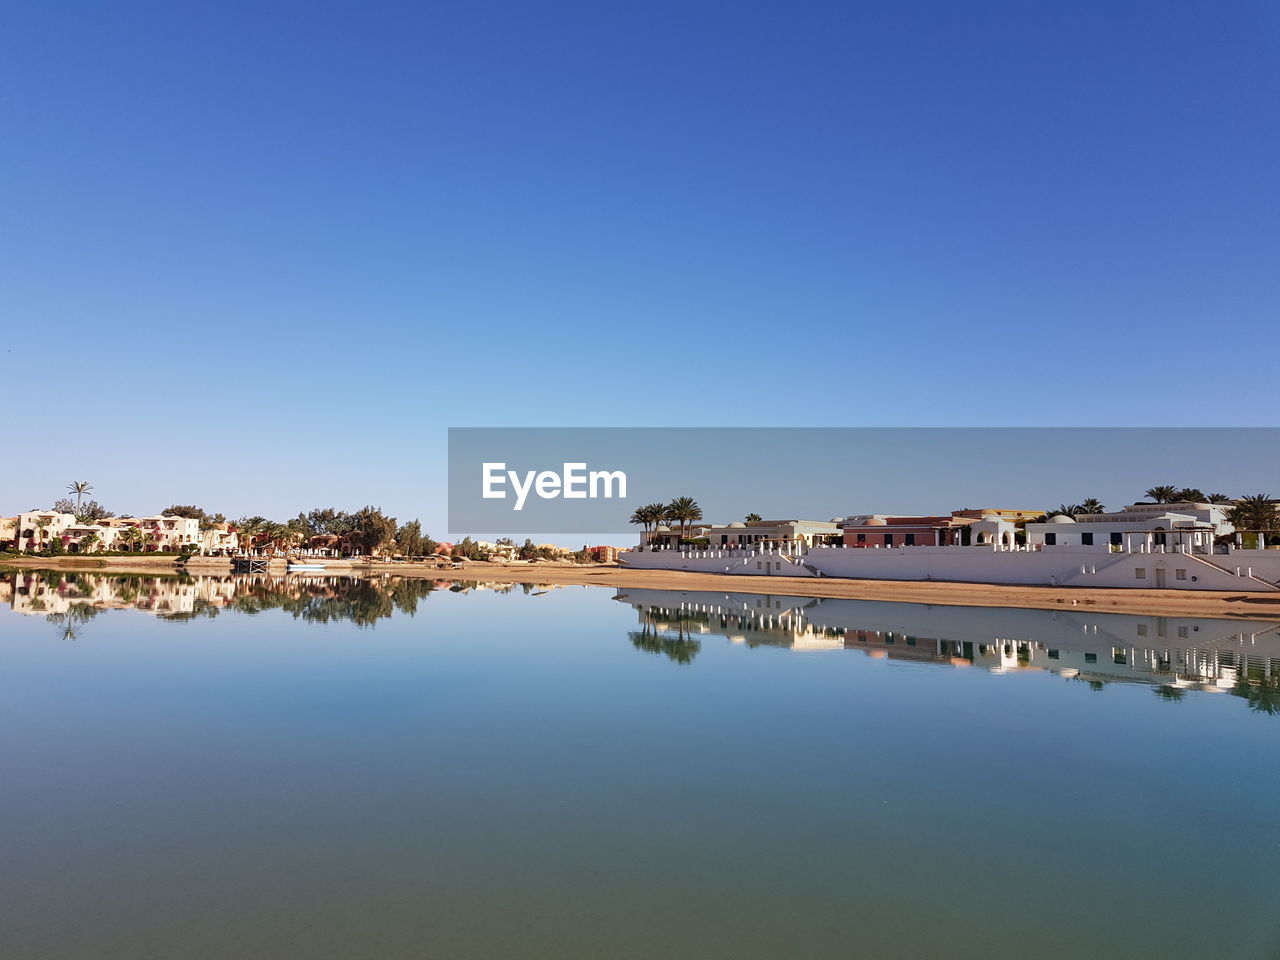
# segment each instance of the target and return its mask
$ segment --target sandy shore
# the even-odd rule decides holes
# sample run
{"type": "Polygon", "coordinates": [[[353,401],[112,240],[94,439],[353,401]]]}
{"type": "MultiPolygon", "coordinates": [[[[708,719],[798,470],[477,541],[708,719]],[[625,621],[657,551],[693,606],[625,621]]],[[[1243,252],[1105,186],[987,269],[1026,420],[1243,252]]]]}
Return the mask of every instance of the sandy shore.
{"type": "MultiPolygon", "coordinates": [[[[1280,594],[1239,592],[1075,588],[940,582],[893,581],[729,575],[660,570],[633,570],[611,565],[589,565],[468,563],[459,569],[443,570],[415,564],[333,563],[330,572],[336,575],[392,575],[417,578],[598,586],[617,589],[634,588],[873,600],[943,605],[1048,609],[1082,606],[1104,612],[1196,617],[1280,619],[1280,594]]],[[[0,566],[29,568],[155,574],[179,572],[173,558],[110,558],[2,559],[0,566]]],[[[216,571],[192,569],[191,573],[217,575],[216,571]]]]}
{"type": "Polygon", "coordinates": [[[1103,612],[1197,617],[1218,617],[1280,619],[1280,594],[1231,592],[1036,587],[944,582],[884,581],[714,574],[657,570],[635,570],[603,565],[577,566],[538,565],[505,567],[495,564],[476,563],[446,575],[460,579],[671,590],[752,593],[806,597],[858,599],[944,605],[1052,609],[1086,607],[1103,612]]]}

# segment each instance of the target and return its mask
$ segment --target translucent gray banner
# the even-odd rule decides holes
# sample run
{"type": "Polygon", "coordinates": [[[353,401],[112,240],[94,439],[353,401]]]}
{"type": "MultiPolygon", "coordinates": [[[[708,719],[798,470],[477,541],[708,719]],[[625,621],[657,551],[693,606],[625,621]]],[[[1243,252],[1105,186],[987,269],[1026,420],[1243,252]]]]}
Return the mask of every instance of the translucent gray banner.
{"type": "Polygon", "coordinates": [[[1115,507],[1142,499],[1147,489],[1164,484],[1236,496],[1280,492],[1280,429],[1263,428],[449,428],[449,522],[450,534],[588,533],[625,530],[636,507],[686,496],[696,499],[708,521],[729,522],[753,513],[769,519],[818,519],[874,513],[940,515],[956,509],[989,507],[1043,509],[1094,498],[1115,507]]]}

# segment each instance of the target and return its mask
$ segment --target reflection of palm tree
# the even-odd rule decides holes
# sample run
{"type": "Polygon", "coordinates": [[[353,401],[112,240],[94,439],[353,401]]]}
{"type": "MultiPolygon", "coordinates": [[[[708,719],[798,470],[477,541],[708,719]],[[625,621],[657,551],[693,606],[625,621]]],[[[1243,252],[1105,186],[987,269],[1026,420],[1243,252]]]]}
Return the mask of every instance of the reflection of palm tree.
{"type": "Polygon", "coordinates": [[[1157,698],[1171,702],[1181,702],[1186,694],[1184,689],[1167,684],[1158,684],[1153,689],[1153,693],[1157,698]]]}
{"type": "Polygon", "coordinates": [[[1246,700],[1251,710],[1272,715],[1280,715],[1280,682],[1275,679],[1271,679],[1261,682],[1252,682],[1242,679],[1235,684],[1231,692],[1235,695],[1246,700]]]}
{"type": "Polygon", "coordinates": [[[636,649],[657,655],[663,655],[674,662],[684,665],[690,665],[701,649],[701,642],[687,634],[684,619],[677,620],[678,636],[672,637],[659,633],[649,618],[651,614],[646,614],[640,631],[629,631],[627,635],[636,649]]]}

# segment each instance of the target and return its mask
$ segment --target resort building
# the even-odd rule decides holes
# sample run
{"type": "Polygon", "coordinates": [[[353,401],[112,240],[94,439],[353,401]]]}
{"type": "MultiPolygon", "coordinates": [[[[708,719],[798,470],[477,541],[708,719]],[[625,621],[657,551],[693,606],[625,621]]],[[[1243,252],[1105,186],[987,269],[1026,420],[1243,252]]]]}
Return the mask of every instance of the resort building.
{"type": "Polygon", "coordinates": [[[18,515],[16,519],[16,534],[14,538],[14,545],[17,552],[36,551],[46,549],[56,537],[61,537],[66,529],[76,523],[75,515],[48,511],[29,511],[18,515]]]}
{"type": "Polygon", "coordinates": [[[878,514],[850,517],[840,522],[843,546],[855,548],[910,546],[963,546],[993,544],[1011,545],[1017,542],[1017,523],[1025,519],[1044,517],[1044,511],[1016,510],[995,508],[986,510],[968,509],[954,511],[948,516],[911,516],[878,514]]]}
{"type": "MultiPolygon", "coordinates": [[[[733,549],[762,544],[802,544],[810,546],[840,543],[842,534],[837,521],[783,520],[761,520],[757,521],[737,521],[724,525],[697,524],[690,527],[687,540],[706,540],[708,545],[716,548],[733,549]]],[[[679,546],[682,537],[681,530],[659,524],[655,531],[646,531],[642,536],[642,545],[654,548],[674,548],[679,546]]]]}
{"type": "Polygon", "coordinates": [[[1058,515],[1042,522],[1028,523],[1026,527],[1027,544],[1032,547],[1075,546],[1119,549],[1131,544],[1135,547],[1184,547],[1194,552],[1211,553],[1215,537],[1230,535],[1235,530],[1227,518],[1227,508],[1219,505],[1182,503],[1174,504],[1141,503],[1127,506],[1120,511],[1094,514],[1058,515]]]}
{"type": "Polygon", "coordinates": [[[230,556],[237,551],[239,544],[238,534],[230,523],[208,523],[200,533],[201,553],[214,556],[230,556]]]}
{"type": "Polygon", "coordinates": [[[213,550],[228,552],[235,549],[236,535],[228,524],[215,525],[211,531],[202,531],[198,520],[174,516],[128,517],[103,518],[91,523],[79,523],[72,514],[49,511],[30,511],[13,518],[0,519],[0,543],[11,545],[18,552],[37,552],[49,549],[57,539],[65,551],[70,553],[103,551],[176,552],[186,549],[201,552],[213,550]]]}

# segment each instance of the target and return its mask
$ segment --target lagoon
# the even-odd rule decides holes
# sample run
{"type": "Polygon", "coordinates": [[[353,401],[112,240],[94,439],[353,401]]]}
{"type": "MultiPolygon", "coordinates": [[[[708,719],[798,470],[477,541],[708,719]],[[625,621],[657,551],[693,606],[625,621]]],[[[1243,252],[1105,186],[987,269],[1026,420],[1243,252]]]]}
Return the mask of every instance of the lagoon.
{"type": "Polygon", "coordinates": [[[0,574],[0,857],[0,956],[29,958],[674,957],[984,957],[1275,956],[1280,944],[1273,875],[1280,839],[1277,813],[1280,649],[1276,623],[932,606],[778,596],[329,577],[139,577],[13,572],[0,574]]]}

